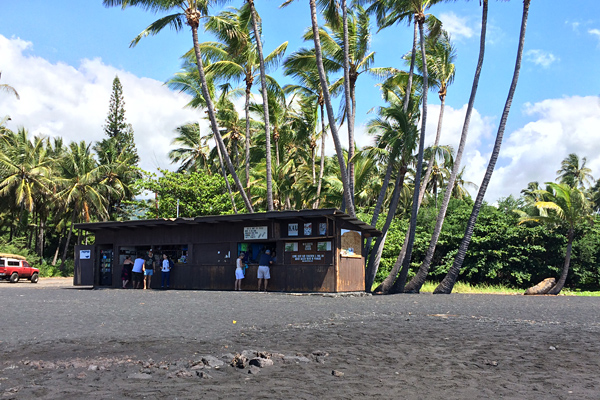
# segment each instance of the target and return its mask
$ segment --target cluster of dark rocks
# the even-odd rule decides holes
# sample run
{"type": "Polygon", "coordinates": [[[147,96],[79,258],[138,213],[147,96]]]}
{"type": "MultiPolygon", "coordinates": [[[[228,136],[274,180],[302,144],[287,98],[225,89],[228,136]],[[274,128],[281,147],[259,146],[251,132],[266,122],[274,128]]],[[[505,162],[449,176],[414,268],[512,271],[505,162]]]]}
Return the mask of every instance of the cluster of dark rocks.
{"type": "Polygon", "coordinates": [[[328,353],[321,351],[315,351],[307,355],[302,354],[286,355],[281,353],[251,350],[245,350],[240,353],[227,353],[218,357],[207,355],[190,360],[183,359],[172,361],[136,360],[130,357],[122,357],[78,358],[67,360],[49,361],[37,360],[26,360],[22,361],[23,366],[39,370],[74,370],[66,376],[70,378],[85,379],[88,373],[96,371],[106,371],[119,366],[139,366],[139,370],[128,375],[128,379],[151,380],[155,372],[164,371],[167,378],[187,378],[196,377],[206,379],[212,379],[211,371],[221,371],[230,368],[250,374],[257,374],[264,368],[271,367],[275,365],[319,363],[324,363],[328,353]]]}

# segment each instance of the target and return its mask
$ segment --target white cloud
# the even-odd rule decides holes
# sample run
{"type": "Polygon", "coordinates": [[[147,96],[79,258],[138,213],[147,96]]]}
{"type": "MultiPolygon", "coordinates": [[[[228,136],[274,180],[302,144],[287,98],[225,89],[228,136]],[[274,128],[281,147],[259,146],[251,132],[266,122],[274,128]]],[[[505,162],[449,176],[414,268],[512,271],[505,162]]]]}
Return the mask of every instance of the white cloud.
{"type": "Polygon", "coordinates": [[[446,13],[440,13],[439,18],[443,24],[443,28],[451,34],[453,39],[470,38],[474,36],[474,31],[471,27],[467,25],[468,21],[468,17],[461,17],[457,16],[454,12],[448,12],[446,13]]]}
{"type": "MultiPolygon", "coordinates": [[[[196,121],[203,116],[197,111],[182,108],[190,100],[187,95],[172,92],[160,82],[152,79],[138,77],[130,73],[105,64],[99,59],[83,59],[77,68],[60,62],[53,64],[42,58],[28,53],[34,53],[33,44],[18,38],[8,39],[0,34],[0,68],[2,72],[2,83],[10,84],[19,92],[21,99],[17,100],[12,96],[0,95],[0,115],[10,115],[12,120],[7,125],[11,130],[23,125],[32,135],[61,136],[66,142],[83,140],[90,142],[105,138],[103,127],[108,111],[113,79],[117,74],[122,82],[127,120],[134,128],[136,145],[140,156],[140,168],[154,172],[157,167],[173,169],[167,157],[176,127],[187,122],[196,121]]],[[[204,129],[208,131],[208,124],[203,123],[204,129]]]]}
{"type": "MultiPolygon", "coordinates": [[[[479,185],[487,164],[487,159],[481,155],[482,147],[485,147],[494,130],[494,118],[482,116],[475,108],[471,116],[468,135],[460,166],[465,168],[463,177],[465,181],[469,181],[479,185]]],[[[452,147],[456,153],[458,148],[467,108],[467,103],[459,109],[455,109],[446,105],[443,118],[442,131],[440,137],[440,145],[448,145],[452,147]]],[[[439,117],[440,106],[436,104],[430,104],[428,108],[428,119],[426,131],[426,146],[430,146],[434,143],[439,117]]],[[[476,194],[476,190],[468,189],[474,197],[476,194]]]]}
{"type": "Polygon", "coordinates": [[[538,49],[527,50],[526,54],[527,60],[534,63],[534,64],[542,66],[544,68],[548,68],[552,64],[560,59],[551,53],[538,49]]]}
{"type": "Polygon", "coordinates": [[[596,37],[599,41],[599,47],[600,45],[600,29],[591,29],[587,31],[589,32],[588,33],[596,37]]]}
{"type": "Polygon", "coordinates": [[[526,115],[533,117],[533,121],[507,135],[500,156],[505,165],[495,169],[486,198],[493,200],[512,194],[518,196],[520,191],[531,181],[547,182],[554,181],[561,162],[568,154],[575,153],[582,157],[587,157],[587,166],[592,169],[592,173],[596,178],[600,177],[600,116],[600,103],[598,98],[592,96],[584,97],[575,96],[559,99],[549,99],[533,104],[527,104],[524,111],[526,115]]]}

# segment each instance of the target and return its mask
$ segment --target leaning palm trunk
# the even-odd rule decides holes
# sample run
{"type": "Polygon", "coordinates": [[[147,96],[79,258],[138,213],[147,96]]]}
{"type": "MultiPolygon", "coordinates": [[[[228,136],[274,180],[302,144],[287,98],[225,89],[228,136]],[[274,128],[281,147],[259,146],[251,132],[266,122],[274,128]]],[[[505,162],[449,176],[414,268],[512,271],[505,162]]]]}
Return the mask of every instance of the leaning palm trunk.
{"type": "Polygon", "coordinates": [[[266,163],[266,171],[267,207],[268,211],[273,211],[273,198],[272,181],[271,158],[271,147],[270,128],[268,100],[266,80],[266,76],[260,31],[259,30],[253,0],[247,0],[250,8],[254,33],[259,57],[262,96],[263,100],[264,124],[265,129],[266,163]]]}
{"type": "Polygon", "coordinates": [[[324,174],[325,152],[326,134],[326,126],[324,118],[324,103],[320,100],[321,118],[322,131],[321,134],[321,149],[320,168],[318,182],[317,186],[316,199],[314,205],[315,209],[319,207],[320,199],[320,195],[322,187],[322,183],[324,174]]]}
{"type": "MultiPolygon", "coordinates": [[[[377,222],[390,181],[394,163],[390,160],[386,168],[386,173],[384,177],[378,198],[374,209],[373,214],[371,221],[371,226],[376,227],[377,222]]],[[[366,288],[370,288],[372,285],[378,268],[378,264],[375,270],[369,269],[368,264],[365,276],[365,280],[366,288]]],[[[372,237],[367,238],[367,239],[363,249],[363,254],[367,254],[371,250],[372,237]]]]}
{"type": "Polygon", "coordinates": [[[350,188],[343,152],[335,121],[335,117],[332,105],[323,63],[318,24],[317,19],[316,4],[315,0],[310,0],[311,17],[316,59],[320,82],[327,111],[331,132],[335,147],[340,169],[340,175],[343,185],[344,197],[348,214],[355,217],[354,202],[353,204],[350,188]]]}
{"type": "Polygon", "coordinates": [[[344,86],[347,115],[348,145],[348,177],[350,189],[350,194],[354,200],[354,184],[355,176],[354,165],[352,160],[355,152],[354,139],[354,119],[350,84],[349,65],[349,41],[348,32],[347,9],[346,0],[342,0],[343,35],[344,55],[343,69],[344,71],[344,86]]]}
{"type": "Polygon", "coordinates": [[[530,0],[524,0],[522,21],[518,48],[514,72],[511,84],[499,126],[495,143],[489,163],[475,202],[467,225],[466,230],[453,264],[446,276],[434,291],[434,294],[447,294],[451,293],[463,263],[473,232],[478,215],[498,157],[507,120],[518,81],[524,44],[530,0]]]}
{"type": "MultiPolygon", "coordinates": [[[[429,159],[428,163],[429,169],[428,167],[422,182],[421,187],[419,193],[419,198],[418,202],[420,207],[426,191],[424,190],[427,186],[431,177],[432,169],[431,167],[435,161],[436,151],[440,138],[444,112],[445,106],[445,94],[444,96],[440,96],[441,98],[440,114],[439,115],[437,128],[435,141],[434,141],[432,154],[429,159]]],[[[436,197],[436,203],[437,201],[437,195],[436,197]]]]}
{"type": "Polygon", "coordinates": [[[391,201],[390,202],[388,213],[384,225],[381,230],[382,234],[377,238],[370,256],[365,276],[368,276],[368,280],[366,290],[370,292],[375,277],[380,263],[381,257],[386,240],[389,228],[395,216],[396,210],[398,206],[400,195],[402,190],[407,169],[407,165],[402,165],[399,171],[394,187],[391,201]]]}
{"type": "Polygon", "coordinates": [[[563,287],[566,281],[568,274],[572,249],[572,245],[574,240],[575,233],[574,228],[570,227],[568,233],[568,241],[565,259],[563,268],[561,276],[555,286],[550,289],[547,294],[555,295],[559,294],[563,287]]]}
{"type": "Polygon", "coordinates": [[[414,18],[418,18],[420,40],[421,42],[421,52],[423,63],[423,84],[421,128],[416,173],[415,172],[413,201],[406,253],[402,265],[402,269],[395,284],[395,289],[399,292],[403,291],[410,263],[416,230],[417,216],[419,208],[419,203],[418,201],[420,188],[426,130],[427,110],[428,77],[423,24],[424,24],[425,16],[421,14],[414,18]]]}
{"type": "Polygon", "coordinates": [[[414,26],[413,39],[413,43],[411,55],[411,61],[409,71],[408,78],[404,100],[403,107],[404,112],[407,112],[409,104],[410,97],[412,89],[412,83],[413,79],[415,62],[416,58],[417,40],[417,23],[415,20],[414,26]]]}
{"type": "Polygon", "coordinates": [[[479,56],[465,118],[456,157],[441,207],[437,218],[436,223],[429,247],[426,253],[425,258],[416,275],[405,288],[403,292],[418,293],[425,281],[428,273],[443,224],[452,192],[460,167],[462,157],[468,133],[471,117],[476,95],[484,58],[487,21],[488,1],[485,0],[483,4],[482,21],[479,56]]]}
{"type": "MultiPolygon", "coordinates": [[[[213,103],[209,92],[202,61],[198,38],[198,30],[199,22],[191,16],[188,16],[188,23],[192,30],[194,48],[199,76],[201,82],[202,92],[205,99],[210,122],[213,133],[217,141],[217,144],[220,149],[231,175],[245,204],[247,211],[253,213],[254,211],[250,201],[244,190],[244,189],[232,163],[221,135],[219,131],[215,116],[213,103]]],[[[187,11],[185,15],[189,15],[187,11]]]]}
{"type": "MultiPolygon", "coordinates": [[[[219,163],[221,168],[221,172],[225,182],[228,193],[229,194],[233,209],[235,214],[237,214],[237,209],[234,196],[233,195],[226,172],[221,152],[217,141],[216,146],[216,148],[219,160],[219,163]]],[[[215,140],[216,142],[216,138],[215,136],[215,140]]]]}
{"type": "MultiPolygon", "coordinates": [[[[392,269],[384,281],[375,291],[387,293],[396,279],[398,272],[406,254],[410,230],[410,226],[406,234],[404,243],[396,261],[392,269]]],[[[413,26],[414,26],[413,39],[413,44],[411,54],[411,59],[403,104],[403,111],[407,113],[412,90],[412,85],[416,55],[418,31],[418,26],[416,20],[413,26]]],[[[375,227],[379,216],[379,212],[374,213],[371,225],[375,227]]],[[[378,198],[378,206],[376,206],[376,212],[382,205],[378,198]]],[[[371,272],[373,278],[375,277],[377,270],[371,272]]],[[[368,251],[371,239],[368,239],[368,244],[366,248],[368,251]]],[[[389,170],[390,172],[390,165],[388,165],[388,171],[386,171],[386,177],[389,170]]],[[[388,178],[387,183],[385,180],[384,182],[387,191],[388,178]]]]}

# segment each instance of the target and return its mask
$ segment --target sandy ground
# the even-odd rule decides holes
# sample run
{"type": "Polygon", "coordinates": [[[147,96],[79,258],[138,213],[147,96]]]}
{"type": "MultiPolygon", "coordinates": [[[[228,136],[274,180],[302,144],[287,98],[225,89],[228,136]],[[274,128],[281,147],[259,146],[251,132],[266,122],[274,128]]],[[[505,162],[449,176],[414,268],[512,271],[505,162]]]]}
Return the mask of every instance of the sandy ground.
{"type": "Polygon", "coordinates": [[[396,398],[409,399],[600,399],[600,297],[466,295],[324,296],[302,296],[277,293],[186,291],[95,290],[72,288],[70,279],[42,279],[39,284],[0,282],[0,302],[4,311],[0,320],[0,399],[196,399],[200,398],[307,399],[396,398]],[[236,357],[237,366],[230,365],[236,353],[236,357]]]}

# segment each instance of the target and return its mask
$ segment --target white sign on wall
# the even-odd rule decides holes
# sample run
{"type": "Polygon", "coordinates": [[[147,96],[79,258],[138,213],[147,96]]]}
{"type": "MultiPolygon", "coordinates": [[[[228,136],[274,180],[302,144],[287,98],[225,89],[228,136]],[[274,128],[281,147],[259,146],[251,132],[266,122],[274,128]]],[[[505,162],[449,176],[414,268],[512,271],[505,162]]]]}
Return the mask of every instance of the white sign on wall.
{"type": "Polygon", "coordinates": [[[267,226],[259,226],[255,227],[244,227],[244,240],[248,240],[267,239],[268,237],[268,231],[267,226]]]}
{"type": "Polygon", "coordinates": [[[80,250],[80,259],[90,259],[91,257],[91,250],[80,250]]]}

